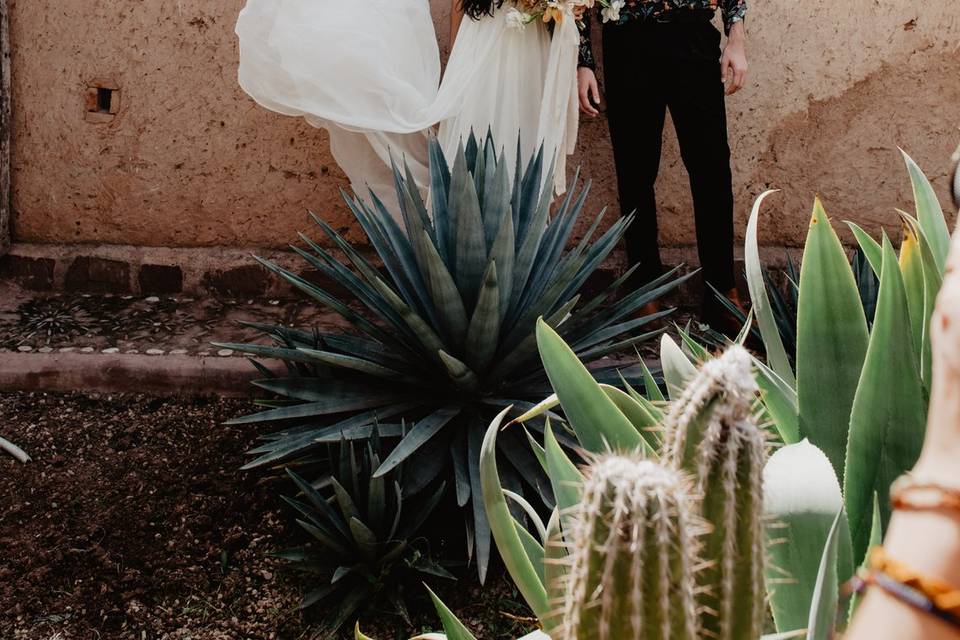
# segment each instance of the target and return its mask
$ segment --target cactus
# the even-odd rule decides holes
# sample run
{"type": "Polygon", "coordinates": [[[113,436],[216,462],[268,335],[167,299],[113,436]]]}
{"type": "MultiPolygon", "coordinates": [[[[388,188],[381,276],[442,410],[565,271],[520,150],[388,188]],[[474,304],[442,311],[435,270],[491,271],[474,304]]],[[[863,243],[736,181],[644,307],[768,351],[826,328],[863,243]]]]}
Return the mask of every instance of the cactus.
{"type": "Polygon", "coordinates": [[[700,622],[704,636],[721,640],[736,640],[761,637],[764,613],[762,473],[766,456],[766,439],[753,414],[753,405],[758,391],[752,373],[752,358],[742,347],[734,346],[720,357],[705,364],[689,382],[665,420],[664,462],[676,469],[693,475],[695,493],[701,501],[699,515],[713,526],[703,540],[703,557],[708,561],[697,575],[700,622]]]}
{"type": "Polygon", "coordinates": [[[703,529],[695,515],[688,483],[678,472],[637,456],[608,454],[599,458],[588,468],[580,504],[575,508],[569,537],[570,549],[562,609],[563,622],[559,631],[561,640],[694,640],[698,635],[694,569],[697,563],[697,540],[703,529]]]}

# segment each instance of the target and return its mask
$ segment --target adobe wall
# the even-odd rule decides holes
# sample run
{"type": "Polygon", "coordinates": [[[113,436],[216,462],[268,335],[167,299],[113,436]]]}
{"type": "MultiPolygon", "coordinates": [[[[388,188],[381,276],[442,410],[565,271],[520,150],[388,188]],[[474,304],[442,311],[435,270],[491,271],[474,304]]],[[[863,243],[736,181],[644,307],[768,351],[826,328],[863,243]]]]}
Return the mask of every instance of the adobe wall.
{"type": "MultiPolygon", "coordinates": [[[[258,108],[235,85],[237,49],[232,27],[243,0],[148,0],[120,3],[109,0],[11,0],[14,110],[13,154],[14,240],[21,243],[83,243],[165,247],[280,247],[295,239],[296,231],[309,229],[304,210],[311,208],[345,229],[354,227],[336,192],[346,179],[331,161],[324,132],[258,108]],[[114,116],[87,113],[95,85],[119,90],[114,116]]],[[[847,0],[754,0],[749,21],[750,86],[729,102],[740,230],[754,195],[769,187],[782,188],[763,225],[762,243],[778,246],[801,245],[813,195],[819,192],[833,217],[855,219],[875,230],[879,224],[896,225],[894,207],[907,207],[910,192],[895,148],[902,145],[929,173],[946,199],[947,161],[960,136],[960,14],[955,0],[847,0]]],[[[694,241],[685,174],[671,133],[665,149],[659,188],[664,244],[682,247],[694,241]]],[[[584,121],[576,159],[595,183],[589,209],[616,203],[610,146],[604,120],[584,121]]],[[[444,47],[449,0],[432,0],[444,47]]]]}

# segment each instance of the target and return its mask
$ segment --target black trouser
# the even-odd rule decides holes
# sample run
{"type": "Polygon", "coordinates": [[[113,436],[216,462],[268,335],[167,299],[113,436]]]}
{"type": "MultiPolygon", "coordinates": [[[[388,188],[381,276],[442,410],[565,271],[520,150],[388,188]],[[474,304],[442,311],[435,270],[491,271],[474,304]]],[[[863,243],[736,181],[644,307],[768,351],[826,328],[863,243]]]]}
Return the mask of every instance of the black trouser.
{"type": "Polygon", "coordinates": [[[639,264],[634,284],[640,285],[662,275],[663,269],[659,251],[656,203],[654,187],[659,170],[665,113],[669,109],[675,127],[684,164],[688,171],[693,198],[698,249],[704,280],[723,292],[734,288],[733,255],[733,197],[724,95],[720,72],[720,33],[709,21],[636,23],[606,26],[603,32],[605,84],[609,122],[617,171],[621,212],[624,216],[635,210],[637,217],[625,235],[630,264],[639,264]]]}

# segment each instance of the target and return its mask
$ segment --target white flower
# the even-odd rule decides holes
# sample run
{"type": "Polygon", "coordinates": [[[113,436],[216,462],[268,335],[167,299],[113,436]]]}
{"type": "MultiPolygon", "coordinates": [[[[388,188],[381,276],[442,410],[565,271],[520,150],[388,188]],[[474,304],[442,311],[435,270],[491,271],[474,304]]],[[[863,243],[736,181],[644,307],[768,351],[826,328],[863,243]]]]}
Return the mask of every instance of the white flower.
{"type": "Polygon", "coordinates": [[[601,9],[602,22],[616,22],[620,20],[620,11],[625,5],[625,0],[611,0],[608,5],[601,9]]]}
{"type": "Polygon", "coordinates": [[[532,21],[532,17],[529,15],[515,8],[510,8],[506,15],[506,19],[507,27],[512,29],[523,30],[528,23],[532,21]]]}

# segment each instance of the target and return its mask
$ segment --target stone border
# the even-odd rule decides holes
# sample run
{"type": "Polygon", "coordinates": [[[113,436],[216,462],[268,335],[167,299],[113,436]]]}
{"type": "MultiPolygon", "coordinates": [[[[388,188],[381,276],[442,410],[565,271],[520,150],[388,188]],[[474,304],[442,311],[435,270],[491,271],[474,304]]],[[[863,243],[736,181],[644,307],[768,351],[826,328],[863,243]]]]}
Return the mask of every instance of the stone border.
{"type": "MultiPolygon", "coordinates": [[[[15,243],[8,255],[0,258],[0,279],[9,279],[27,290],[134,295],[212,295],[242,298],[259,297],[289,298],[297,295],[292,287],[257,264],[251,256],[256,255],[269,259],[335,294],[346,294],[342,289],[319,272],[311,269],[293,252],[267,249],[197,248],[168,248],[113,245],[58,245],[15,243]]],[[[664,248],[663,255],[665,264],[685,264],[695,268],[699,263],[695,248],[691,247],[664,248]]],[[[772,247],[762,249],[768,265],[783,265],[787,251],[799,265],[799,249],[772,247]]],[[[599,280],[606,280],[626,261],[621,251],[617,251],[598,272],[599,280]]],[[[742,260],[742,248],[738,248],[738,260],[742,260]]],[[[742,272],[742,262],[738,262],[738,273],[742,272]]]]}
{"type": "MultiPolygon", "coordinates": [[[[127,392],[163,396],[184,394],[195,395],[217,395],[231,397],[251,397],[255,394],[250,382],[261,377],[245,358],[228,357],[155,356],[136,354],[17,353],[7,352],[0,355],[0,391],[89,391],[109,393],[127,392]]],[[[263,361],[266,365],[280,374],[285,370],[281,362],[263,361]]]]}

